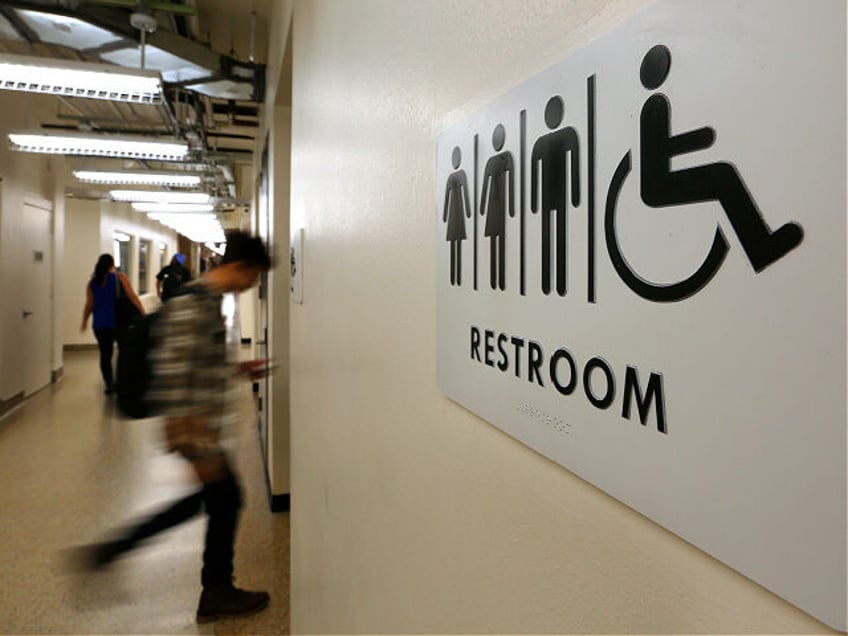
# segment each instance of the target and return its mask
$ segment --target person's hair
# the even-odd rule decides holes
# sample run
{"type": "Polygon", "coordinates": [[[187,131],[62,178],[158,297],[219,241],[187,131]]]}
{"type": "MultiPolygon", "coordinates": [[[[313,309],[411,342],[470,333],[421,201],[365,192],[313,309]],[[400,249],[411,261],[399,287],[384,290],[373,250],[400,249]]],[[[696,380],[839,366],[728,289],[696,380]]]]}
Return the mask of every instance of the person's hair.
{"type": "Polygon", "coordinates": [[[267,271],[272,268],[272,260],[264,243],[260,238],[241,231],[231,231],[226,234],[226,249],[220,264],[225,265],[229,263],[240,263],[249,267],[257,267],[267,271]]]}
{"type": "Polygon", "coordinates": [[[92,282],[100,286],[104,285],[106,276],[114,265],[114,260],[113,255],[106,253],[100,255],[96,264],[92,277],[92,282]]]}

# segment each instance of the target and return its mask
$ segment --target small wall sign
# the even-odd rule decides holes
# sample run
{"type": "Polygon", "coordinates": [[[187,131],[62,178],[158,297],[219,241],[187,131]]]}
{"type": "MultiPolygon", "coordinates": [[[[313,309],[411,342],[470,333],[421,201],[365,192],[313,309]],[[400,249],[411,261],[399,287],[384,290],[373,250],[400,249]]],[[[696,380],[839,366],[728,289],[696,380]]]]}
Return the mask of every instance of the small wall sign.
{"type": "Polygon", "coordinates": [[[289,265],[290,269],[290,292],[292,301],[302,305],[303,299],[303,228],[298,228],[293,231],[291,236],[289,265]]]}

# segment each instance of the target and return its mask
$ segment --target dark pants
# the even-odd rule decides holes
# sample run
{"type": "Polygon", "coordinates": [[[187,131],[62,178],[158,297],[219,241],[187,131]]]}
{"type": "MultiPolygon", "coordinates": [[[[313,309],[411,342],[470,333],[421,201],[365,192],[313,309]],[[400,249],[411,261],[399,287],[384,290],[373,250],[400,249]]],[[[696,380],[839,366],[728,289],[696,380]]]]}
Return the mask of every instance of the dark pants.
{"type": "Polygon", "coordinates": [[[106,327],[94,330],[95,335],[97,340],[100,354],[100,368],[103,379],[107,388],[111,389],[113,385],[113,373],[112,360],[116,335],[116,329],[106,327]]]}
{"type": "Polygon", "coordinates": [[[208,518],[201,578],[203,588],[230,584],[232,580],[235,537],[239,513],[242,504],[241,491],[236,475],[228,468],[226,477],[219,481],[203,484],[199,490],[175,502],[138,525],[128,530],[124,537],[112,543],[115,555],[131,550],[138,544],[152,536],[195,517],[204,507],[208,518]]]}

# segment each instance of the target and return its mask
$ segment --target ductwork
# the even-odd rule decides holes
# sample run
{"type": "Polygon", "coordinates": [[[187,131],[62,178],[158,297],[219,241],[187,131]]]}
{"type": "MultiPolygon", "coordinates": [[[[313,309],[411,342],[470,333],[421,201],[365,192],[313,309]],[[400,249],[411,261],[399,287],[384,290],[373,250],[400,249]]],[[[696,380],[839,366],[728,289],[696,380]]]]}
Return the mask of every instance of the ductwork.
{"type": "Polygon", "coordinates": [[[226,180],[228,184],[228,188],[229,194],[232,199],[236,199],[237,195],[235,183],[235,177],[233,171],[229,165],[224,165],[219,167],[226,180]]]}
{"type": "MultiPolygon", "coordinates": [[[[250,202],[237,196],[235,165],[252,165],[253,131],[258,123],[258,103],[265,98],[265,66],[219,54],[203,43],[196,16],[177,16],[173,22],[159,26],[155,32],[146,34],[145,68],[159,70],[165,83],[166,95],[162,102],[134,109],[129,105],[109,103],[105,106],[60,98],[60,105],[64,111],[41,123],[42,128],[73,130],[85,127],[104,133],[125,134],[176,135],[190,143],[191,160],[179,168],[204,173],[203,189],[212,195],[222,224],[226,227],[238,216],[226,211],[248,206],[250,202]]],[[[0,36],[7,51],[31,53],[28,49],[62,59],[98,61],[132,68],[140,68],[139,32],[130,25],[130,11],[73,0],[14,0],[0,0],[0,36]]],[[[71,196],[94,198],[109,196],[99,189],[70,185],[67,190],[71,196]]],[[[180,6],[193,7],[194,3],[189,0],[180,6]]],[[[146,165],[155,170],[164,167],[146,165]]]]}
{"type": "MultiPolygon", "coordinates": [[[[64,46],[102,61],[133,68],[141,67],[141,51],[137,40],[138,34],[129,23],[126,11],[79,2],[73,11],[59,6],[23,0],[5,0],[0,8],[0,31],[8,34],[14,31],[20,39],[64,46]]],[[[232,57],[220,54],[194,40],[162,29],[146,36],[145,68],[159,70],[166,84],[218,99],[262,102],[265,90],[265,65],[239,61],[232,57]]]]}

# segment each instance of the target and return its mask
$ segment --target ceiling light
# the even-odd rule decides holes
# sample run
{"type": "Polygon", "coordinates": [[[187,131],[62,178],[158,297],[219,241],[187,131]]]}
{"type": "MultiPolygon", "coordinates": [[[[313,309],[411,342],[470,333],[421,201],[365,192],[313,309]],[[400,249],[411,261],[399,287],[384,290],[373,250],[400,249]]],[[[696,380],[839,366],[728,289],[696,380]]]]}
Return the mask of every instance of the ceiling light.
{"type": "Polygon", "coordinates": [[[18,151],[40,153],[158,160],[163,161],[183,159],[188,153],[188,144],[174,139],[168,140],[156,139],[140,136],[115,136],[90,133],[60,132],[33,130],[35,131],[13,131],[8,134],[12,149],[18,151]]]}
{"type": "Polygon", "coordinates": [[[215,207],[211,204],[193,203],[174,204],[142,202],[132,203],[133,209],[138,212],[153,213],[212,213],[215,207]]]}
{"type": "Polygon", "coordinates": [[[56,95],[149,104],[162,103],[162,82],[158,71],[132,69],[103,64],[6,54],[0,54],[0,89],[51,94],[56,95]]]}
{"type": "Polygon", "coordinates": [[[170,204],[207,204],[210,200],[209,194],[202,192],[183,192],[132,190],[112,190],[110,193],[111,198],[116,201],[129,202],[148,202],[170,204]]]}
{"type": "Polygon", "coordinates": [[[196,173],[189,173],[158,171],[126,171],[104,170],[74,170],[73,174],[79,180],[87,183],[125,185],[152,185],[178,187],[195,187],[201,184],[201,175],[196,173]]]}
{"type": "Polygon", "coordinates": [[[185,236],[195,243],[221,243],[226,240],[223,230],[216,216],[205,214],[150,214],[148,218],[155,220],[185,236]]]}

